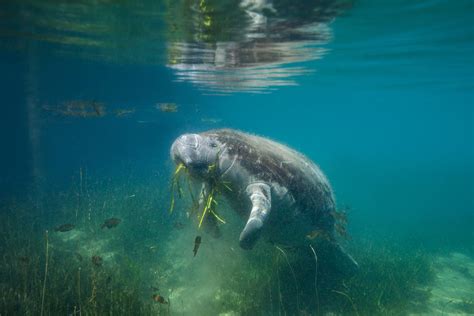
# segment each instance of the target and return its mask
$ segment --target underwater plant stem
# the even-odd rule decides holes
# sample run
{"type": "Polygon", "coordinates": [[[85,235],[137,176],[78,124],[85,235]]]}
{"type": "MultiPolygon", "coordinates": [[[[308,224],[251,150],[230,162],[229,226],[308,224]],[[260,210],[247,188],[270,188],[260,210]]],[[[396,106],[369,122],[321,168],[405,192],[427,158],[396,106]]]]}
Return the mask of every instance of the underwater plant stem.
{"type": "Polygon", "coordinates": [[[349,300],[356,315],[358,316],[360,315],[353,301],[350,296],[343,292],[335,290],[333,290],[331,291],[344,296],[349,300]]]}
{"type": "Polygon", "coordinates": [[[83,171],[81,166],[79,169],[79,204],[76,209],[75,215],[76,221],[77,221],[79,209],[82,205],[83,195],[83,171]]]}
{"type": "Polygon", "coordinates": [[[277,278],[278,284],[279,308],[278,315],[281,315],[281,309],[283,306],[283,310],[284,309],[282,296],[281,291],[280,279],[278,267],[277,268],[277,278]]]}
{"type": "Polygon", "coordinates": [[[92,287],[92,291],[90,299],[89,297],[89,302],[92,306],[93,307],[95,312],[97,312],[96,307],[96,296],[97,292],[96,281],[97,283],[96,277],[96,273],[97,272],[93,271],[92,276],[92,281],[91,279],[92,287]]]}
{"type": "Polygon", "coordinates": [[[78,270],[78,301],[79,315],[83,315],[81,313],[81,285],[80,281],[81,277],[81,267],[79,267],[78,270]]]}
{"type": "Polygon", "coordinates": [[[81,166],[79,170],[80,184],[80,194],[82,198],[83,192],[83,171],[81,166]]]}
{"type": "Polygon", "coordinates": [[[320,315],[319,296],[317,282],[318,264],[318,260],[317,255],[314,249],[311,244],[309,245],[313,253],[315,261],[315,290],[317,309],[317,315],[320,315]]]}
{"type": "Polygon", "coordinates": [[[199,228],[201,227],[204,219],[206,215],[209,211],[211,211],[212,204],[214,200],[215,189],[213,188],[210,192],[206,200],[206,203],[203,210],[198,227],[199,228]]]}
{"type": "Polygon", "coordinates": [[[179,183],[180,178],[180,174],[182,170],[185,170],[185,165],[181,163],[177,166],[177,167],[173,175],[171,186],[171,199],[169,212],[170,214],[173,212],[175,203],[175,195],[176,189],[178,190],[178,194],[181,194],[181,189],[179,183]]]}
{"type": "Polygon", "coordinates": [[[43,316],[44,312],[44,302],[46,289],[46,285],[48,270],[49,247],[48,236],[48,230],[46,230],[45,235],[46,245],[45,256],[46,254],[45,264],[45,268],[42,293],[41,307],[41,311],[40,315],[43,316]]]}
{"type": "Polygon", "coordinates": [[[284,251],[284,250],[277,246],[275,246],[284,256],[285,259],[292,273],[294,279],[296,292],[296,297],[297,309],[300,310],[298,294],[299,292],[297,280],[296,275],[289,261],[288,257],[284,251]]]}

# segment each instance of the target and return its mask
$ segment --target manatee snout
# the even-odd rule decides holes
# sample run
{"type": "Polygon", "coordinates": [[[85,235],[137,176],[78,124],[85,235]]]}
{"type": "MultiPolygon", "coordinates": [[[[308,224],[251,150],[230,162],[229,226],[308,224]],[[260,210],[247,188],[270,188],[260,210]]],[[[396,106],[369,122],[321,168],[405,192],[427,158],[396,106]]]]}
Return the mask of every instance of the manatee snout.
{"type": "Polygon", "coordinates": [[[199,145],[200,147],[200,136],[196,134],[184,134],[175,140],[171,147],[170,155],[173,160],[176,164],[183,163],[187,166],[191,164],[197,160],[199,145]]]}
{"type": "Polygon", "coordinates": [[[175,140],[171,147],[170,156],[177,165],[181,163],[187,167],[191,175],[200,178],[206,178],[210,165],[217,163],[219,150],[217,143],[208,137],[204,137],[198,134],[184,134],[175,140]]]}

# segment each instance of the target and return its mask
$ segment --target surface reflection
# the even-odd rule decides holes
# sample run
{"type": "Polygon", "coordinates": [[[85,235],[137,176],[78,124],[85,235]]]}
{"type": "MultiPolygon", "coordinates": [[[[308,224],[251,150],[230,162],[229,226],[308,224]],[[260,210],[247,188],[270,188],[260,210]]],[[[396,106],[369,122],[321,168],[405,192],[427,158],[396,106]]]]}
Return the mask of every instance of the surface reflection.
{"type": "Polygon", "coordinates": [[[325,46],[332,37],[331,22],[352,6],[352,1],[346,0],[295,1],[283,0],[243,0],[239,1],[207,0],[168,0],[143,2],[100,0],[95,1],[25,0],[20,1],[6,0],[0,6],[0,46],[17,49],[27,49],[32,40],[51,44],[48,48],[56,53],[122,63],[157,64],[169,66],[176,71],[177,81],[190,81],[204,90],[227,93],[236,91],[265,92],[283,85],[297,85],[296,77],[309,71],[296,63],[322,58],[328,51],[325,46]]]}
{"type": "Polygon", "coordinates": [[[295,77],[307,73],[307,69],[294,65],[299,62],[321,59],[328,50],[323,46],[333,37],[330,25],[334,18],[351,7],[351,3],[346,1],[282,1],[244,0],[223,5],[222,2],[201,0],[198,4],[188,7],[184,20],[173,20],[168,29],[183,30],[176,35],[172,35],[168,42],[168,65],[177,71],[178,81],[191,81],[205,90],[228,93],[236,91],[257,92],[265,92],[280,86],[297,84],[295,77]]]}

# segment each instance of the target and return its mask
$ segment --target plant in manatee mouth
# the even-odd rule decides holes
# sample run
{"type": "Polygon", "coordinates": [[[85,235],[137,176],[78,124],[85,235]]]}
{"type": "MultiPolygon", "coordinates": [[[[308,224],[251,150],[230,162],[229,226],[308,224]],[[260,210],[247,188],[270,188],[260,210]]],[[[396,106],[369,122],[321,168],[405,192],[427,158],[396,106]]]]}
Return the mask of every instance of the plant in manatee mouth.
{"type": "Polygon", "coordinates": [[[231,191],[232,190],[228,183],[220,179],[217,172],[217,162],[216,162],[208,166],[207,171],[208,179],[206,180],[207,190],[201,190],[200,197],[201,202],[197,201],[193,193],[191,186],[189,170],[183,163],[178,164],[174,172],[171,183],[171,199],[169,212],[170,214],[174,211],[175,203],[175,197],[182,198],[184,194],[184,191],[181,185],[181,175],[186,174],[186,180],[189,193],[192,201],[196,208],[200,208],[202,204],[202,210],[198,216],[199,223],[197,228],[201,228],[203,222],[207,215],[210,214],[216,218],[220,223],[226,223],[224,219],[218,214],[217,209],[218,204],[217,199],[224,189],[231,191]]]}

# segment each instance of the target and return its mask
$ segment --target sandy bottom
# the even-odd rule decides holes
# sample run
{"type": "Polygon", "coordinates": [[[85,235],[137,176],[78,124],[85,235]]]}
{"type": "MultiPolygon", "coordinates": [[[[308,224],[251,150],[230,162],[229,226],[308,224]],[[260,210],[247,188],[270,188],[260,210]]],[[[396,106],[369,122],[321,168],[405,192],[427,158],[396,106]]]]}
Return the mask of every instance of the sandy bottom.
{"type": "Polygon", "coordinates": [[[413,315],[474,315],[474,260],[471,258],[461,253],[453,252],[448,255],[435,258],[433,269],[435,269],[436,277],[434,284],[429,288],[431,295],[424,312],[412,314],[413,315]]]}

